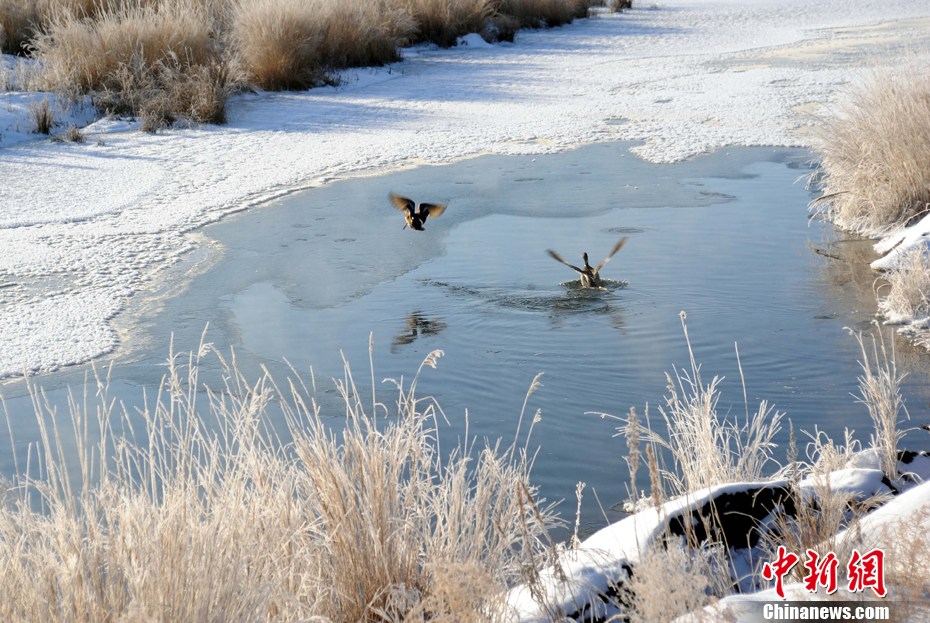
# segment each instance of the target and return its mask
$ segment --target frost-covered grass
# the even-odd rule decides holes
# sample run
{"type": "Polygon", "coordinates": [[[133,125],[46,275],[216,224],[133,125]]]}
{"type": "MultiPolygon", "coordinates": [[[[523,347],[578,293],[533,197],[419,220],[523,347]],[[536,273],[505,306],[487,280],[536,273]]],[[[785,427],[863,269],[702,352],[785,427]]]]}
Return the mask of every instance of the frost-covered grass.
{"type": "Polygon", "coordinates": [[[871,348],[867,348],[867,340],[860,335],[855,336],[861,348],[862,358],[860,362],[862,371],[859,381],[860,392],[858,399],[867,407],[874,426],[875,433],[872,437],[872,446],[879,455],[882,470],[889,479],[897,479],[898,445],[905,433],[900,426],[904,418],[909,418],[900,389],[904,375],[898,371],[893,349],[893,339],[890,353],[882,333],[878,339],[873,335],[871,339],[871,348]]]}
{"type": "MultiPolygon", "coordinates": [[[[337,387],[345,403],[345,419],[328,419],[313,400],[313,389],[295,378],[278,385],[268,374],[251,380],[207,346],[187,357],[172,356],[162,385],[140,413],[125,413],[107,397],[107,378],[97,378],[97,396],[72,399],[69,416],[55,415],[39,390],[32,391],[42,442],[17,459],[20,473],[13,482],[0,482],[0,620],[13,622],[186,621],[346,621],[496,620],[501,592],[522,578],[533,557],[544,556],[544,534],[554,520],[529,483],[529,461],[522,448],[481,447],[472,440],[453,450],[438,447],[439,405],[416,395],[417,380],[397,387],[396,408],[379,403],[373,390],[357,388],[348,369],[337,387]],[[198,374],[205,357],[217,357],[225,370],[223,386],[205,389],[198,374]],[[287,426],[278,432],[290,442],[283,446],[268,420],[272,402],[280,404],[287,426]]],[[[433,367],[441,352],[435,350],[423,363],[433,367]]]]}
{"type": "Polygon", "coordinates": [[[333,71],[351,67],[382,65],[399,59],[398,47],[425,41],[448,48],[466,33],[481,33],[488,39],[512,37],[510,25],[557,26],[587,14],[590,0],[378,0],[372,3],[361,0],[113,0],[91,3],[75,0],[61,4],[0,0],[1,43],[7,52],[32,55],[43,63],[43,88],[70,96],[94,92],[99,109],[148,116],[151,130],[178,114],[203,122],[224,122],[225,99],[245,81],[266,89],[301,89],[327,82],[333,71]]]}
{"type": "Polygon", "coordinates": [[[183,115],[199,122],[225,122],[225,102],[241,81],[236,65],[224,57],[216,41],[216,16],[204,4],[187,0],[165,0],[157,3],[125,3],[99,9],[92,19],[83,17],[83,12],[60,11],[51,14],[39,35],[31,41],[35,57],[42,60],[39,79],[44,89],[72,97],[94,92],[96,107],[102,111],[140,115],[145,129],[153,130],[171,121],[174,115],[183,115]]]}
{"type": "Polygon", "coordinates": [[[887,287],[879,298],[879,310],[888,321],[903,324],[914,324],[921,329],[930,313],[930,279],[924,235],[930,228],[924,218],[930,209],[930,80],[922,71],[876,72],[851,92],[834,116],[827,120],[818,133],[817,147],[821,155],[822,195],[811,206],[841,228],[871,237],[886,237],[876,248],[887,255],[872,265],[886,271],[887,287]]]}
{"type": "Polygon", "coordinates": [[[895,74],[884,72],[876,74],[849,94],[849,98],[820,129],[816,146],[821,155],[823,197],[817,202],[828,218],[842,228],[872,237],[879,236],[904,225],[926,212],[930,201],[930,77],[916,73],[895,74]]]}
{"type": "MultiPolygon", "coordinates": [[[[347,364],[337,387],[346,419],[325,416],[315,401],[315,380],[248,378],[208,345],[187,356],[170,355],[163,383],[139,413],[127,413],[108,396],[106,374],[96,378],[96,394],[72,398],[68,415],[56,414],[39,389],[31,391],[42,440],[16,459],[14,480],[0,482],[0,591],[0,618],[5,621],[198,620],[393,622],[435,620],[552,621],[573,613],[613,582],[614,597],[591,608],[592,613],[620,608],[634,621],[665,620],[707,607],[736,589],[759,590],[759,566],[774,545],[836,550],[874,543],[870,510],[887,499],[876,440],[888,427],[876,429],[875,449],[864,451],[848,439],[842,448],[820,435],[814,436],[806,460],[793,461],[790,480],[739,480],[703,451],[729,452],[749,477],[759,473],[740,462],[740,454],[769,452],[768,444],[718,445],[735,430],[733,423],[702,410],[715,447],[689,451],[697,460],[708,459],[709,485],[657,503],[569,548],[552,546],[547,531],[558,521],[530,483],[529,429],[520,444],[479,446],[469,438],[453,449],[438,444],[443,415],[438,404],[416,394],[422,369],[436,365],[442,351],[432,351],[409,384],[397,383],[394,404],[380,403],[374,388],[358,387],[347,364]],[[719,496],[746,496],[755,499],[776,492],[763,520],[735,532],[726,522],[743,520],[743,506],[716,502],[719,496]],[[220,386],[207,387],[199,376],[206,359],[216,359],[224,373],[220,386]]],[[[901,377],[893,373],[893,353],[877,358],[864,347],[864,380],[886,372],[891,389],[901,377]]],[[[907,575],[899,564],[887,577],[918,598],[927,586],[924,566],[907,575]]],[[[917,560],[927,550],[925,538],[895,545],[906,560],[917,560]]],[[[681,430],[695,414],[670,409],[669,424],[681,430]]]]}

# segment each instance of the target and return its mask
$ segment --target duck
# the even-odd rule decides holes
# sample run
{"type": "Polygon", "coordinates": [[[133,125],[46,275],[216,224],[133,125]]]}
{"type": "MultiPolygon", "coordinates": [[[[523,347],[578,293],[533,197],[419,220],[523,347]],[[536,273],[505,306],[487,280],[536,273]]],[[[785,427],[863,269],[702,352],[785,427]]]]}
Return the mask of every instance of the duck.
{"type": "Polygon", "coordinates": [[[418,207],[414,201],[406,197],[401,196],[391,192],[389,198],[396,209],[405,212],[405,224],[403,230],[409,226],[412,230],[424,231],[423,223],[431,216],[435,218],[439,216],[446,210],[446,204],[438,204],[421,202],[418,207]]]}
{"type": "Polygon", "coordinates": [[[589,263],[589,257],[587,251],[582,254],[585,267],[581,268],[568,263],[556,252],[550,249],[546,251],[552,258],[580,273],[580,279],[581,287],[586,288],[597,288],[602,287],[603,282],[600,277],[599,272],[622,247],[626,242],[628,238],[624,237],[616,244],[605,259],[596,267],[592,267],[589,263]]]}

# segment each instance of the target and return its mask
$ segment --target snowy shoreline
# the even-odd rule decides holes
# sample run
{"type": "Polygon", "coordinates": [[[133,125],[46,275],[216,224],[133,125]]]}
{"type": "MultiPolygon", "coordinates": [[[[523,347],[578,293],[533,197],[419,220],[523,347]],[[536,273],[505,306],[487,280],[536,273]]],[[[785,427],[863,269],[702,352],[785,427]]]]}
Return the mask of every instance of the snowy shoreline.
{"type": "MultiPolygon", "coordinates": [[[[602,14],[556,30],[520,32],[514,44],[482,45],[477,40],[450,50],[407,49],[400,64],[348,73],[341,85],[302,92],[245,94],[229,102],[229,125],[170,130],[154,135],[140,133],[130,124],[103,119],[86,127],[86,144],[57,143],[27,134],[29,104],[44,94],[4,92],[7,105],[0,108],[0,287],[0,328],[6,340],[0,355],[0,377],[51,370],[97,357],[120,346],[113,320],[135,294],[161,290],[164,272],[197,246],[191,233],[208,223],[293,190],[318,186],[334,179],[426,163],[445,163],[485,153],[518,154],[545,153],[605,140],[645,141],[632,151],[651,162],[670,162],[731,145],[809,146],[810,114],[834,101],[868,67],[893,66],[927,57],[929,6],[917,1],[867,2],[851,12],[840,2],[758,2],[749,7],[730,1],[675,0],[615,15],[602,14]]],[[[84,124],[88,113],[78,109],[73,121],[84,124]]]]}

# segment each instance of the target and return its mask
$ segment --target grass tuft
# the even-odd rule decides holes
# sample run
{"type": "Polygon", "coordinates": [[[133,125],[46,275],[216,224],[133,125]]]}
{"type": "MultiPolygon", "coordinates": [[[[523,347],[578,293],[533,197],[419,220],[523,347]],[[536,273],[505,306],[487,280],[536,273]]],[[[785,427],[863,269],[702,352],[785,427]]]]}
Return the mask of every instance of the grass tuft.
{"type": "Polygon", "coordinates": [[[879,332],[878,341],[873,334],[871,341],[871,349],[867,348],[865,341],[861,334],[855,334],[863,356],[860,362],[862,373],[859,378],[860,395],[856,398],[868,408],[875,430],[871,438],[873,448],[879,453],[883,474],[893,481],[898,479],[898,458],[897,445],[906,433],[898,426],[902,415],[909,418],[900,389],[905,374],[898,372],[892,343],[891,353],[887,348],[883,334],[879,332]]]}
{"type": "Polygon", "coordinates": [[[596,3],[588,0],[498,0],[495,4],[495,12],[505,16],[509,16],[521,27],[538,28],[545,27],[555,27],[570,23],[575,19],[586,17],[590,7],[596,3]]]}
{"type": "Polygon", "coordinates": [[[665,543],[653,543],[642,551],[631,578],[623,589],[628,602],[625,614],[629,623],[655,623],[661,621],[673,621],[684,615],[698,612],[712,601],[713,588],[712,579],[721,575],[715,571],[713,550],[692,549],[675,538],[665,543]]]}
{"type": "Polygon", "coordinates": [[[33,133],[48,135],[51,133],[55,121],[53,112],[51,109],[47,98],[37,101],[30,103],[30,112],[33,122],[33,133]]]}
{"type": "Polygon", "coordinates": [[[879,299],[878,307],[883,316],[891,322],[908,322],[916,319],[920,320],[930,317],[930,259],[927,254],[927,250],[922,244],[903,253],[895,267],[886,274],[888,285],[887,293],[879,299]]]}
{"type": "Polygon", "coordinates": [[[311,0],[307,2],[296,0],[237,0],[233,5],[231,23],[231,38],[251,81],[262,88],[274,90],[307,88],[321,83],[323,79],[322,33],[318,17],[322,7],[322,2],[311,0]]]}

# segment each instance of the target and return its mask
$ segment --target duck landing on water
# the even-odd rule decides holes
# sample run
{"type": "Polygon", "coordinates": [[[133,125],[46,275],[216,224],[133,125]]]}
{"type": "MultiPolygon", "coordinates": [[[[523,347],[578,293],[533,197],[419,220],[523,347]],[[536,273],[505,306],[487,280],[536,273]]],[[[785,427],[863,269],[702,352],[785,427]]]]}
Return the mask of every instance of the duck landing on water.
{"type": "Polygon", "coordinates": [[[421,202],[418,208],[414,201],[406,197],[401,196],[391,192],[389,198],[396,209],[405,212],[405,219],[406,223],[404,229],[409,226],[412,230],[424,231],[423,223],[431,216],[435,218],[441,215],[446,210],[446,205],[421,202]]]}
{"type": "Polygon", "coordinates": [[[628,238],[624,237],[615,245],[607,257],[596,267],[590,266],[587,252],[583,252],[584,267],[580,268],[568,263],[553,250],[547,248],[547,253],[552,257],[561,263],[571,268],[580,274],[580,283],[583,288],[596,288],[603,287],[603,282],[600,277],[599,272],[622,247],[628,238]]]}

